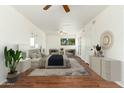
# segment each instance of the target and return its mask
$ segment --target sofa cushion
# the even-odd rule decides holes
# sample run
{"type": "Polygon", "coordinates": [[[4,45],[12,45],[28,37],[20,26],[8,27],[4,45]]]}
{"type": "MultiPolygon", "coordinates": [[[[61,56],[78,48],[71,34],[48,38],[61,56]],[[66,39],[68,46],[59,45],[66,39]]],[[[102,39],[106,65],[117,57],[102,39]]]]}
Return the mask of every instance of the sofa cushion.
{"type": "Polygon", "coordinates": [[[30,62],[39,62],[43,59],[39,58],[34,58],[30,60],[32,61],[30,62]]]}
{"type": "Polygon", "coordinates": [[[40,49],[31,49],[33,50],[29,50],[29,58],[33,59],[34,58],[38,58],[42,57],[41,54],[40,49]]]}
{"type": "Polygon", "coordinates": [[[40,58],[41,56],[41,55],[37,53],[33,53],[30,55],[31,59],[36,58],[40,58]]]}

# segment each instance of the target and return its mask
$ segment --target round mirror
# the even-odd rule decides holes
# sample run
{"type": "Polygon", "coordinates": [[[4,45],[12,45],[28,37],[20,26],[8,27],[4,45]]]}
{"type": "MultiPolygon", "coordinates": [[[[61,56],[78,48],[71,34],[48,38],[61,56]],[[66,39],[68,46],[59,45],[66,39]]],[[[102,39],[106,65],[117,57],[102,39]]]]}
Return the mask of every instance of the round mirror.
{"type": "Polygon", "coordinates": [[[112,35],[111,33],[107,31],[108,32],[104,32],[101,36],[100,41],[101,46],[106,49],[111,47],[112,43],[112,38],[113,40],[112,35]]]}

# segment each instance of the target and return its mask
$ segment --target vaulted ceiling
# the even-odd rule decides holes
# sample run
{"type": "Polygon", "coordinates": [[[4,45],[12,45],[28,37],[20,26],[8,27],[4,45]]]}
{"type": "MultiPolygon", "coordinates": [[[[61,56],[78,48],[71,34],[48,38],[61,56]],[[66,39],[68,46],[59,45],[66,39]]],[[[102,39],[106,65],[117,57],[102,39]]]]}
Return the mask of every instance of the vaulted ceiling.
{"type": "Polygon", "coordinates": [[[65,13],[65,12],[62,6],[60,5],[54,6],[56,5],[54,5],[47,10],[48,11],[43,10],[43,7],[46,5],[17,5],[12,7],[16,8],[22,15],[23,15],[39,28],[48,34],[53,33],[55,33],[61,30],[72,31],[78,31],[87,23],[93,18],[96,16],[108,6],[96,5],[69,5],[70,11],[69,13],[65,13]]]}

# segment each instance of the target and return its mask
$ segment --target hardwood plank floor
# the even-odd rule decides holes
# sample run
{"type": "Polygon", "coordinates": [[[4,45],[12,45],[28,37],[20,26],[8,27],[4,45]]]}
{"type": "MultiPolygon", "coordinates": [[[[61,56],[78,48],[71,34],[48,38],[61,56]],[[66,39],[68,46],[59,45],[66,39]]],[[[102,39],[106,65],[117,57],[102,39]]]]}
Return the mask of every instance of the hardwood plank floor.
{"type": "Polygon", "coordinates": [[[120,88],[120,86],[113,82],[109,81],[107,81],[102,78],[89,68],[89,66],[82,60],[78,57],[74,57],[81,65],[85,67],[89,74],[88,75],[80,76],[28,76],[28,74],[34,69],[29,69],[29,70],[21,74],[19,78],[15,84],[10,84],[6,83],[0,86],[0,87],[5,88],[120,88]]]}

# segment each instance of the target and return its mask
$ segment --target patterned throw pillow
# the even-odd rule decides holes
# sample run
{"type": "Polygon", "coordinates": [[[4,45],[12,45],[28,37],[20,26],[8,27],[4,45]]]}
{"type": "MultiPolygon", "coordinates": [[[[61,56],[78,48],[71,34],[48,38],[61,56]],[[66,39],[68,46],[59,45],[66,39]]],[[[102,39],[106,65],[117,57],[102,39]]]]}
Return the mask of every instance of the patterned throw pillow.
{"type": "Polygon", "coordinates": [[[37,53],[32,53],[31,56],[32,60],[34,58],[40,58],[42,56],[37,53]]]}

